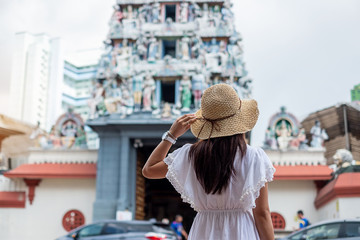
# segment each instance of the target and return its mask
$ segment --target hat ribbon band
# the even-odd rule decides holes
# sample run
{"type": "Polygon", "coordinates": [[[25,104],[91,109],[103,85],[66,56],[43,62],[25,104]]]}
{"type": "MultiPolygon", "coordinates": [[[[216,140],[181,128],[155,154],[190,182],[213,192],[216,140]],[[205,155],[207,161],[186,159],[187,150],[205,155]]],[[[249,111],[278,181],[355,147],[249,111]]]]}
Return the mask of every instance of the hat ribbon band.
{"type": "MultiPolygon", "coordinates": [[[[204,117],[204,116],[200,118],[196,118],[199,120],[204,121],[204,122],[197,136],[198,139],[200,135],[206,123],[206,122],[210,122],[212,126],[211,125],[211,129],[210,134],[208,138],[209,140],[212,134],[214,129],[219,132],[220,130],[220,126],[218,122],[232,117],[236,115],[237,113],[236,111],[235,113],[225,117],[214,119],[209,119],[204,117]]],[[[240,102],[240,105],[238,110],[240,110],[242,101],[239,98],[240,102]]]]}

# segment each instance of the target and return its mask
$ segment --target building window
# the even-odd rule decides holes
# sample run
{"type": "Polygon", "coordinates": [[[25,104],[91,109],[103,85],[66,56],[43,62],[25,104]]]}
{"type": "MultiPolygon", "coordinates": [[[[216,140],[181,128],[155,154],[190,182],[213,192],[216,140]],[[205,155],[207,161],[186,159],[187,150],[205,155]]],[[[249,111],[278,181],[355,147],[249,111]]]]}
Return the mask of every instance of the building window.
{"type": "Polygon", "coordinates": [[[286,225],[284,217],[280,214],[275,212],[271,212],[271,217],[274,229],[285,229],[285,225],[286,225]]]}
{"type": "Polygon", "coordinates": [[[162,95],[161,100],[163,102],[171,103],[175,103],[175,82],[162,82],[161,85],[161,91],[162,95]]]}
{"type": "Polygon", "coordinates": [[[167,55],[171,56],[173,58],[177,57],[176,56],[176,41],[172,41],[164,40],[163,43],[163,57],[167,55]]]}
{"type": "Polygon", "coordinates": [[[62,224],[65,230],[69,232],[70,231],[80,226],[85,224],[85,218],[83,214],[80,211],[76,210],[71,210],[67,212],[66,212],[62,220],[62,224]]]}
{"type": "Polygon", "coordinates": [[[166,20],[166,19],[171,18],[173,22],[176,22],[176,5],[165,5],[165,22],[166,20]]]}

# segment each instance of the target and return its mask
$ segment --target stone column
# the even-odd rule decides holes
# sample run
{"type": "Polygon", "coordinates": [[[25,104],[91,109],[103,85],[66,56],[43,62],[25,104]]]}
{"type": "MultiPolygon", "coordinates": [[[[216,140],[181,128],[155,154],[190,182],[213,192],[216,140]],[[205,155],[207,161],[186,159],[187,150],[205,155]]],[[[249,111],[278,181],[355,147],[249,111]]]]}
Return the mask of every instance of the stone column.
{"type": "Polygon", "coordinates": [[[109,129],[102,131],[99,128],[98,132],[100,139],[100,146],[98,154],[97,170],[96,187],[96,197],[94,205],[93,217],[93,221],[101,220],[106,219],[115,219],[116,215],[118,194],[119,188],[119,179],[120,175],[119,171],[120,167],[121,151],[121,140],[120,135],[118,131],[109,131],[109,129]]]}

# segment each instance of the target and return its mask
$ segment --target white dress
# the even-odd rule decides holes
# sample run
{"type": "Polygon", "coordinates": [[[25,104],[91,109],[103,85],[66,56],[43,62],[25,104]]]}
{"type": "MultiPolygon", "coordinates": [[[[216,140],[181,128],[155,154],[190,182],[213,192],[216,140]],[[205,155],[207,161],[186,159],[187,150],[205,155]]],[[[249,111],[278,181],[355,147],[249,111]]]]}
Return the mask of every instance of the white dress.
{"type": "Polygon", "coordinates": [[[231,178],[230,183],[226,190],[221,195],[217,194],[206,194],[201,185],[197,179],[193,166],[188,159],[188,155],[191,144],[187,144],[170,154],[163,160],[168,166],[168,170],[166,177],[180,194],[184,202],[189,203],[194,210],[198,212],[192,225],[189,235],[189,240],[237,240],[241,239],[252,240],[257,240],[259,237],[251,210],[255,207],[255,201],[259,194],[260,189],[268,182],[272,181],[275,170],[265,152],[260,148],[252,147],[248,145],[246,154],[242,160],[237,152],[234,163],[236,174],[231,178]]]}

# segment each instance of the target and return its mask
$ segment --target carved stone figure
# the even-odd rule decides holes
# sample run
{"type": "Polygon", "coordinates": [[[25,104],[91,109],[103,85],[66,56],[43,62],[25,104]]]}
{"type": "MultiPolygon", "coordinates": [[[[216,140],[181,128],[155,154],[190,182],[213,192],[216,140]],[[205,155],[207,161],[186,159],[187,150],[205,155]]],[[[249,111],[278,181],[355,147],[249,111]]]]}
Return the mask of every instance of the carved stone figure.
{"type": "Polygon", "coordinates": [[[158,58],[158,54],[159,44],[157,40],[153,35],[150,39],[149,48],[149,53],[148,60],[149,62],[153,62],[158,58]]]}
{"type": "Polygon", "coordinates": [[[189,6],[189,10],[188,11],[189,15],[188,20],[190,22],[194,21],[195,19],[201,16],[201,9],[198,4],[194,1],[193,0],[189,6]]]}
{"type": "Polygon", "coordinates": [[[316,120],[315,123],[315,125],[311,128],[310,132],[312,135],[311,147],[316,148],[322,148],[323,146],[323,142],[328,139],[328,136],[325,130],[326,129],[321,129],[321,125],[320,121],[316,120]]]}
{"type": "Polygon", "coordinates": [[[163,109],[161,116],[163,118],[167,119],[172,117],[171,108],[170,104],[169,103],[165,103],[163,109]]]}
{"type": "Polygon", "coordinates": [[[307,149],[307,144],[306,146],[307,141],[305,131],[304,127],[303,129],[302,127],[299,131],[298,135],[291,140],[290,143],[290,148],[294,150],[303,150],[307,149]]]}
{"type": "Polygon", "coordinates": [[[248,99],[252,98],[252,79],[251,79],[248,77],[241,77],[238,81],[241,88],[241,98],[248,99]]]}
{"type": "Polygon", "coordinates": [[[87,148],[87,144],[86,133],[83,126],[79,126],[77,129],[77,132],[74,145],[75,148],[85,149],[87,148]]]}
{"type": "Polygon", "coordinates": [[[181,51],[182,59],[184,60],[188,60],[190,59],[189,50],[189,43],[190,39],[187,37],[183,37],[181,41],[181,51]]]}
{"type": "Polygon", "coordinates": [[[112,82],[111,87],[107,93],[107,97],[105,100],[105,104],[107,111],[111,114],[116,112],[119,110],[122,100],[122,95],[120,87],[120,79],[118,80],[113,80],[113,84],[112,82]]]}
{"type": "Polygon", "coordinates": [[[192,58],[198,58],[200,54],[200,50],[203,44],[202,43],[201,37],[199,35],[194,37],[193,37],[192,41],[192,45],[191,50],[192,58]]]}
{"type": "Polygon", "coordinates": [[[214,22],[214,27],[218,27],[222,16],[221,17],[220,7],[219,5],[215,5],[213,9],[213,12],[209,12],[212,13],[212,17],[214,22]]]}
{"type": "Polygon", "coordinates": [[[182,4],[181,2],[180,18],[180,22],[185,23],[188,21],[188,12],[189,4],[187,2],[183,2],[182,4]]]}
{"type": "Polygon", "coordinates": [[[120,107],[118,111],[121,115],[120,118],[124,118],[128,115],[132,114],[133,113],[134,103],[134,99],[132,98],[130,93],[128,89],[127,88],[123,88],[122,91],[122,99],[120,107]]]}
{"type": "Polygon", "coordinates": [[[89,118],[92,119],[96,118],[99,115],[97,110],[98,110],[99,105],[103,103],[105,95],[105,91],[101,80],[98,80],[92,93],[92,98],[88,100],[88,105],[90,108],[90,113],[89,118]]]}
{"type": "Polygon", "coordinates": [[[151,111],[152,109],[152,104],[154,100],[155,102],[155,88],[156,90],[155,82],[150,73],[148,73],[144,82],[143,99],[143,111],[151,111]]]}
{"type": "Polygon", "coordinates": [[[221,19],[225,24],[230,33],[234,31],[234,16],[231,10],[230,11],[231,5],[232,4],[228,1],[225,1],[221,10],[221,19]]]}
{"type": "Polygon", "coordinates": [[[269,126],[266,131],[265,136],[265,143],[264,141],[265,148],[272,149],[272,150],[276,150],[277,148],[277,142],[275,137],[275,133],[272,127],[269,126]]]}
{"type": "Polygon", "coordinates": [[[144,37],[141,33],[136,41],[136,52],[137,54],[141,60],[145,60],[146,59],[147,49],[147,42],[145,37],[144,37]]]}
{"type": "Polygon", "coordinates": [[[123,39],[122,47],[118,50],[118,54],[116,57],[116,64],[117,72],[120,74],[126,74],[130,71],[131,61],[131,47],[128,46],[128,41],[127,39],[123,39]]]}
{"type": "Polygon", "coordinates": [[[139,74],[135,74],[132,79],[133,87],[133,92],[134,106],[134,110],[135,112],[140,111],[142,95],[143,88],[144,82],[143,84],[144,75],[140,73],[139,74]]]}
{"type": "Polygon", "coordinates": [[[183,76],[182,80],[180,81],[180,85],[179,89],[181,94],[181,110],[185,112],[190,111],[191,101],[191,83],[189,75],[186,72],[183,76]]]}
{"type": "Polygon", "coordinates": [[[152,14],[151,13],[152,21],[153,23],[157,23],[160,22],[160,3],[156,2],[153,5],[151,10],[152,14]]]}
{"type": "Polygon", "coordinates": [[[203,90],[205,90],[207,86],[206,82],[205,81],[205,77],[202,73],[200,69],[197,69],[197,70],[196,74],[192,76],[192,92],[194,96],[194,104],[196,109],[200,108],[201,98],[203,90]]]}
{"type": "Polygon", "coordinates": [[[242,65],[243,51],[242,49],[240,40],[239,40],[235,37],[230,37],[228,46],[227,47],[230,57],[236,69],[240,67],[242,72],[242,65]]]}
{"type": "Polygon", "coordinates": [[[60,133],[58,129],[54,126],[52,126],[52,127],[49,134],[49,146],[50,144],[53,149],[60,149],[62,146],[61,142],[60,133]]]}
{"type": "Polygon", "coordinates": [[[281,126],[276,129],[276,134],[278,135],[277,139],[278,145],[280,150],[285,150],[288,148],[290,140],[292,139],[291,135],[292,133],[291,129],[288,127],[285,121],[286,120],[282,120],[280,125],[281,126]]]}
{"type": "Polygon", "coordinates": [[[211,53],[218,53],[219,51],[219,46],[218,46],[216,38],[212,38],[210,45],[208,49],[208,52],[211,53]]]}
{"type": "Polygon", "coordinates": [[[125,17],[128,19],[133,19],[134,17],[133,9],[132,5],[128,5],[127,8],[127,12],[125,13],[125,17]]]}

